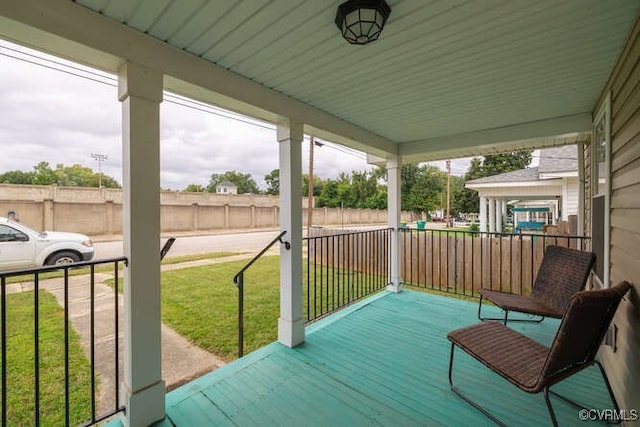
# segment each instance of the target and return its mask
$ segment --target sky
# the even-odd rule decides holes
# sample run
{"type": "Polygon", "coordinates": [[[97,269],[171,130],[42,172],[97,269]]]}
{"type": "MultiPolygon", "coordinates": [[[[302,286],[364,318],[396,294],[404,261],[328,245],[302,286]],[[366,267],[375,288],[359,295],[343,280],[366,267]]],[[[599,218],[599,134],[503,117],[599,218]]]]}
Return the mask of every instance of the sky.
{"type": "MultiPolygon", "coordinates": [[[[30,171],[40,161],[49,162],[52,167],[61,163],[67,166],[78,164],[98,171],[98,163],[90,154],[104,154],[108,158],[100,164],[100,171],[122,183],[121,105],[118,101],[115,76],[95,70],[0,40],[0,110],[2,114],[0,137],[3,154],[0,158],[0,173],[12,170],[30,171]]],[[[172,94],[165,93],[164,101],[161,105],[161,185],[162,189],[181,190],[190,184],[207,185],[211,174],[234,170],[238,172],[251,174],[261,189],[267,188],[263,177],[278,166],[278,146],[273,125],[248,118],[172,94]]],[[[324,140],[325,145],[314,150],[314,175],[324,178],[335,178],[342,172],[370,170],[365,154],[324,140]]],[[[463,175],[468,166],[468,158],[452,161],[452,174],[463,175]]],[[[302,173],[308,173],[309,144],[307,139],[302,148],[302,173]]],[[[432,163],[444,170],[444,161],[432,163]]]]}

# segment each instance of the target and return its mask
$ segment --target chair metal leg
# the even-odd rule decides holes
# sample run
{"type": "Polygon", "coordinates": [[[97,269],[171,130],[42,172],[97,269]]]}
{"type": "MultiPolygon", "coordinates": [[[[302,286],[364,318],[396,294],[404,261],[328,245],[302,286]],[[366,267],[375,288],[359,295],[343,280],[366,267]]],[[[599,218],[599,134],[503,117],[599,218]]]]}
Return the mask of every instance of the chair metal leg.
{"type": "Polygon", "coordinates": [[[480,321],[492,320],[496,320],[503,321],[506,326],[506,320],[507,312],[505,309],[505,315],[504,319],[502,318],[486,317],[482,317],[481,311],[482,307],[482,303],[483,297],[481,293],[480,295],[480,299],[478,308],[478,312],[477,316],[480,321]]]}
{"type": "Polygon", "coordinates": [[[544,396],[551,419],[554,427],[558,427],[558,425],[556,417],[549,398],[549,388],[545,386],[544,391],[544,396]]]}
{"type": "MultiPolygon", "coordinates": [[[[477,316],[480,321],[492,320],[501,321],[506,325],[508,320],[508,310],[504,310],[504,317],[500,318],[496,317],[482,317],[481,313],[483,296],[481,294],[479,303],[477,316]]],[[[510,319],[511,322],[521,322],[536,323],[540,323],[546,318],[540,315],[538,319],[510,319]]]]}
{"type": "Polygon", "coordinates": [[[451,390],[460,397],[479,411],[498,425],[498,426],[505,427],[507,426],[494,416],[483,407],[468,397],[459,390],[453,383],[453,377],[452,375],[455,346],[452,342],[451,349],[449,369],[449,382],[451,390]]]}
{"type": "MultiPolygon", "coordinates": [[[[601,363],[597,359],[594,363],[598,366],[608,391],[609,395],[614,407],[614,409],[619,415],[620,409],[614,394],[612,388],[605,371],[601,363]]],[[[622,420],[617,420],[612,424],[620,424],[622,420]]]]}
{"type": "MultiPolygon", "coordinates": [[[[603,379],[608,391],[610,399],[614,407],[614,409],[619,415],[620,411],[616,398],[613,393],[610,383],[602,365],[599,361],[595,360],[593,364],[597,365],[599,369],[603,379]]],[[[590,409],[575,401],[557,393],[549,389],[549,393],[571,405],[577,408],[584,409],[590,409]]],[[[611,422],[608,422],[608,424],[620,424],[622,420],[616,420],[611,422]]]]}

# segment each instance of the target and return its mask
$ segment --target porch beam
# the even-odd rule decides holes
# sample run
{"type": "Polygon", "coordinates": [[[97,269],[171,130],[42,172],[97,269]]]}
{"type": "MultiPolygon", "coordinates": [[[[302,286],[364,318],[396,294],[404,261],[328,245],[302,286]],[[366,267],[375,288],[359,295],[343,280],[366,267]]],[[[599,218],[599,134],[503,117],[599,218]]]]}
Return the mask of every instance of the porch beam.
{"type": "Polygon", "coordinates": [[[387,287],[389,291],[397,293],[401,291],[402,287],[402,283],[400,263],[401,257],[400,233],[401,209],[401,162],[397,156],[387,161],[388,209],[388,226],[392,229],[390,240],[390,281],[387,287]]]}
{"type": "Polygon", "coordinates": [[[124,254],[128,260],[128,265],[124,270],[124,317],[125,323],[124,342],[124,380],[123,389],[126,408],[125,425],[133,427],[148,425],[163,418],[165,414],[165,384],[162,379],[161,358],[160,267],[160,104],[162,100],[162,73],[128,62],[119,71],[118,97],[122,104],[123,160],[123,230],[124,254]]]}
{"type": "Polygon", "coordinates": [[[280,343],[289,347],[293,347],[304,342],[305,336],[302,300],[302,165],[301,147],[303,138],[303,128],[301,123],[293,121],[289,121],[277,125],[277,139],[279,143],[280,201],[280,230],[287,232],[283,238],[291,244],[288,250],[285,245],[281,245],[280,252],[280,316],[278,322],[278,339],[280,343]]]}
{"type": "Polygon", "coordinates": [[[591,129],[591,113],[582,113],[574,115],[479,131],[454,135],[450,135],[403,143],[399,145],[399,152],[401,156],[411,158],[411,160],[420,160],[422,155],[427,160],[444,159],[452,157],[461,157],[473,155],[484,152],[488,153],[508,151],[530,147],[537,147],[552,146],[562,144],[575,143],[587,139],[591,129]],[[563,138],[568,140],[559,142],[558,138],[563,138]]]}

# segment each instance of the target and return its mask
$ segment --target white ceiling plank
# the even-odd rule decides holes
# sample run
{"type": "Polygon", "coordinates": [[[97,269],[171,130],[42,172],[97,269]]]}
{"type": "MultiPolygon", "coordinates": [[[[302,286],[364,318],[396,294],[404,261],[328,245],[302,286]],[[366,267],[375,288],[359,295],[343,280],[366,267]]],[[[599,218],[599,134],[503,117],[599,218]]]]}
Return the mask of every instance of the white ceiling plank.
{"type": "Polygon", "coordinates": [[[149,34],[161,40],[168,40],[186,26],[190,19],[197,14],[202,13],[202,9],[208,0],[182,0],[179,2],[171,2],[164,11],[148,30],[149,34]]]}
{"type": "Polygon", "coordinates": [[[216,25],[218,19],[222,19],[237,2],[234,0],[208,0],[200,9],[193,11],[184,24],[176,33],[168,38],[168,42],[172,45],[177,47],[183,49],[195,42],[199,38],[216,25]]]}
{"type": "MultiPolygon", "coordinates": [[[[324,15],[331,12],[335,9],[334,5],[311,0],[304,3],[305,6],[311,3],[311,7],[301,7],[303,3],[296,7],[288,9],[280,19],[292,22],[292,27],[281,25],[279,23],[263,28],[256,36],[249,39],[243,43],[241,48],[233,49],[221,58],[221,62],[227,67],[239,72],[243,70],[254,70],[253,73],[260,73],[254,67],[259,64],[263,63],[267,59],[274,61],[276,59],[260,57],[261,52],[273,49],[273,44],[278,44],[286,47],[295,36],[291,34],[298,31],[302,34],[309,32],[308,25],[309,21],[320,15],[324,15]]],[[[261,76],[265,74],[260,72],[261,76]]],[[[322,22],[318,19],[318,23],[322,22]]]]}
{"type": "Polygon", "coordinates": [[[129,2],[121,2],[117,0],[109,0],[104,6],[99,9],[94,9],[105,15],[119,22],[123,22],[124,23],[128,22],[144,0],[133,0],[129,2]]]}
{"type": "MultiPolygon", "coordinates": [[[[267,5],[269,0],[254,0],[248,1],[245,0],[238,2],[222,16],[217,20],[215,16],[210,20],[215,21],[215,25],[211,27],[186,48],[190,52],[194,53],[199,56],[202,56],[210,50],[231,31],[243,22],[251,17],[258,11],[267,5]]],[[[207,58],[216,64],[216,58],[212,56],[207,58]]]]}
{"type": "Polygon", "coordinates": [[[102,11],[107,3],[110,1],[108,0],[76,0],[76,2],[84,6],[92,9],[98,11],[102,11]]]}
{"type": "Polygon", "coordinates": [[[146,33],[159,18],[163,15],[165,11],[171,4],[171,0],[141,0],[128,21],[126,21],[126,24],[142,32],[146,33]]]}

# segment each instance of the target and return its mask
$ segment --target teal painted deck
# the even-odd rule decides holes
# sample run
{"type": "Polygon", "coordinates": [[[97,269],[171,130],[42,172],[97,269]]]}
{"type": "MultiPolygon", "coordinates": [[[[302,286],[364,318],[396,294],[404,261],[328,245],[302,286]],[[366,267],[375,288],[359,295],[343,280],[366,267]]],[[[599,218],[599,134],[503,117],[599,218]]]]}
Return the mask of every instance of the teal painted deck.
{"type": "MultiPolygon", "coordinates": [[[[490,421],[450,391],[447,377],[450,348],[446,335],[450,330],[476,322],[477,303],[407,291],[398,294],[382,293],[308,327],[306,342],[293,350],[276,343],[263,348],[167,394],[167,417],[159,426],[203,426],[207,425],[268,426],[351,426],[370,425],[401,426],[448,425],[494,425],[490,421]]],[[[456,351],[455,382],[464,391],[484,405],[508,425],[551,425],[543,396],[524,393],[460,351],[456,351]]],[[[608,408],[610,404],[597,368],[590,368],[559,385],[554,389],[584,403],[588,408],[608,408]]],[[[558,322],[548,319],[541,324],[511,324],[515,328],[547,345],[552,340],[558,322]]],[[[576,409],[554,398],[553,403],[561,426],[581,424],[576,409]]]]}

